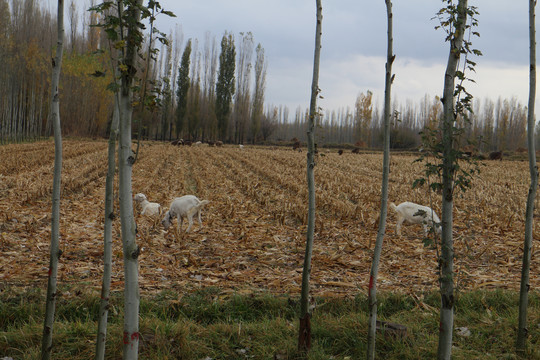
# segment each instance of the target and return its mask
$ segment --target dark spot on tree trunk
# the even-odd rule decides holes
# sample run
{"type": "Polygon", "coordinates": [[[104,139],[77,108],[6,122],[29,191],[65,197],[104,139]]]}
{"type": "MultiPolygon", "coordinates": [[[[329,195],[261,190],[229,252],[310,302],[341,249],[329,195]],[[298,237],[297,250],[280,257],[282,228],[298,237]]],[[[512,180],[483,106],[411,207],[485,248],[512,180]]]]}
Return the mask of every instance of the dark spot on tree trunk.
{"type": "Polygon", "coordinates": [[[300,328],[299,335],[298,350],[306,352],[311,348],[311,331],[310,314],[306,313],[304,317],[300,319],[300,328]]]}
{"type": "Polygon", "coordinates": [[[133,259],[137,259],[140,253],[140,248],[138,245],[137,248],[133,251],[131,255],[133,259]]]}
{"type": "Polygon", "coordinates": [[[442,308],[450,309],[453,308],[454,304],[454,295],[452,294],[450,295],[443,295],[441,299],[442,299],[442,308]]]}

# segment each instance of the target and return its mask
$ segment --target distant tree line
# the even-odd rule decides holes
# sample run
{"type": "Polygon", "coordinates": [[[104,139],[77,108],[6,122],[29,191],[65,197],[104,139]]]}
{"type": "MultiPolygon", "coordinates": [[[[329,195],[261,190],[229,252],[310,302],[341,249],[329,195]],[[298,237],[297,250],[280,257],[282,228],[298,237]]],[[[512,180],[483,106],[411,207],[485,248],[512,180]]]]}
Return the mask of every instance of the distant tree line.
{"type": "MultiPolygon", "coordinates": [[[[0,61],[4,67],[0,73],[0,143],[34,139],[52,134],[52,124],[47,120],[48,115],[51,71],[51,59],[55,49],[56,20],[43,6],[42,2],[30,0],[0,0],[0,61]]],[[[72,3],[68,10],[70,20],[74,20],[69,29],[63,59],[60,94],[61,98],[62,132],[67,135],[76,136],[94,136],[104,134],[112,107],[112,96],[106,89],[107,83],[111,81],[110,74],[103,73],[93,77],[89,75],[94,69],[102,69],[106,63],[106,56],[95,51],[101,46],[99,29],[89,26],[96,23],[97,19],[90,15],[84,18],[84,33],[78,32],[77,9],[72,3]]]]}
{"type": "MultiPolygon", "coordinates": [[[[473,113],[468,114],[471,122],[461,122],[465,132],[460,136],[460,145],[467,146],[469,140],[474,142],[476,150],[486,152],[498,150],[509,150],[526,149],[527,123],[527,108],[514,98],[510,99],[499,98],[496,102],[490,99],[473,101],[473,113]]],[[[357,96],[354,109],[346,108],[324,111],[318,124],[317,141],[320,145],[355,144],[368,148],[381,149],[383,142],[383,113],[372,101],[372,93],[368,91],[357,96]]],[[[416,104],[409,100],[402,104],[394,102],[392,106],[393,120],[391,126],[391,148],[396,149],[418,148],[421,144],[421,132],[428,128],[438,128],[442,113],[442,103],[439,97],[427,95],[416,104]]],[[[305,142],[307,113],[299,108],[290,122],[287,108],[280,107],[275,116],[277,123],[276,129],[271,139],[276,140],[288,140],[293,137],[305,142]]],[[[536,125],[536,143],[540,145],[540,124],[536,125]]]]}
{"type": "MultiPolygon", "coordinates": [[[[199,39],[188,39],[185,43],[182,31],[177,28],[168,35],[169,43],[162,46],[159,54],[148,50],[145,59],[140,59],[139,77],[144,83],[138,84],[140,98],[151,99],[151,106],[136,106],[134,114],[134,132],[141,132],[142,138],[168,141],[179,138],[204,141],[217,140],[233,143],[262,143],[286,141],[296,138],[305,143],[308,109],[296,108],[293,115],[286,106],[265,104],[266,73],[267,63],[262,45],[255,45],[253,34],[247,32],[236,35],[225,32],[220,42],[208,32],[201,47],[199,39]]],[[[55,44],[53,37],[56,19],[38,0],[0,0],[0,60],[5,69],[0,74],[0,143],[15,142],[51,136],[52,128],[47,118],[50,86],[51,57],[55,44]]],[[[106,137],[112,117],[113,98],[106,88],[113,81],[109,61],[109,44],[101,28],[94,26],[102,20],[93,12],[86,12],[96,2],[92,0],[82,8],[73,0],[69,3],[61,86],[62,133],[66,136],[106,137]]],[[[473,103],[474,111],[462,139],[477,139],[479,151],[512,150],[526,147],[526,122],[527,108],[515,99],[484,100],[473,103]]],[[[368,148],[382,148],[382,112],[373,101],[373,92],[368,91],[359,94],[353,107],[325,110],[319,118],[316,140],[318,145],[358,144],[368,148]]],[[[409,100],[404,104],[394,103],[391,148],[417,148],[421,141],[420,132],[427,127],[436,127],[443,111],[440,99],[427,95],[416,104],[409,100]]],[[[146,43],[156,39],[147,37],[146,43]]],[[[538,129],[536,139],[540,142],[538,129]]]]}

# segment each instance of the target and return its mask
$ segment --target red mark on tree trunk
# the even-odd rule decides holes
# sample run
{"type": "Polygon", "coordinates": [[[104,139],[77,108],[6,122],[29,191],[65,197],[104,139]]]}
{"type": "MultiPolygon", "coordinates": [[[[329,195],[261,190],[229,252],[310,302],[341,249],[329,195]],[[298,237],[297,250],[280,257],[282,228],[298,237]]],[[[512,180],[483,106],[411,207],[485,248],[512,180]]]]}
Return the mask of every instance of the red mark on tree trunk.
{"type": "Polygon", "coordinates": [[[139,332],[135,332],[130,335],[128,332],[124,331],[123,336],[123,341],[124,345],[131,344],[133,347],[133,342],[136,341],[138,342],[140,338],[140,334],[139,332]]]}
{"type": "Polygon", "coordinates": [[[370,293],[373,287],[373,276],[370,275],[369,288],[368,287],[369,291],[370,293]]]}

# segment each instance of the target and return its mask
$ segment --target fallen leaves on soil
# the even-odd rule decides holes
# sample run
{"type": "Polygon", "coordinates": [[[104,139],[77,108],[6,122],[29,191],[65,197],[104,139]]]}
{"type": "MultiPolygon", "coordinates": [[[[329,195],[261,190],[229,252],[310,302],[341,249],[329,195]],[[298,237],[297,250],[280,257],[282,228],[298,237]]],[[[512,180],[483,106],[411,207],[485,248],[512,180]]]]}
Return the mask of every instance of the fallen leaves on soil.
{"type": "MultiPolygon", "coordinates": [[[[305,154],[286,149],[245,147],[178,147],[160,143],[145,142],[133,171],[133,194],[143,192],[151,202],[157,202],[167,209],[174,197],[191,194],[211,201],[203,210],[203,228],[196,223],[189,234],[175,231],[176,224],[166,233],[162,229],[158,220],[139,215],[140,209],[136,208],[137,240],[142,249],[139,259],[141,293],[152,293],[167,289],[187,292],[211,286],[219,287],[226,293],[268,291],[272,293],[299,294],[304,253],[307,212],[307,191],[305,171],[305,154]]],[[[350,296],[366,291],[379,216],[382,154],[339,154],[328,151],[318,158],[315,170],[317,214],[311,278],[313,295],[350,296]]],[[[456,285],[462,290],[484,288],[518,288],[520,279],[525,207],[529,183],[527,162],[499,161],[490,163],[474,181],[473,188],[455,198],[454,229],[456,285]]],[[[5,285],[46,287],[49,256],[51,198],[54,146],[50,141],[0,147],[0,281],[5,285]]],[[[102,277],[104,198],[107,151],[107,142],[65,140],[62,179],[60,242],[63,253],[59,269],[59,284],[66,283],[99,291],[102,277]]],[[[421,226],[405,226],[401,238],[395,234],[395,217],[390,210],[379,275],[379,290],[412,293],[438,288],[436,250],[423,245],[421,226]]],[[[422,165],[413,163],[414,156],[392,155],[389,200],[394,202],[409,201],[432,206],[440,216],[440,196],[432,195],[432,205],[426,189],[411,189],[412,180],[421,176],[422,165]]],[[[120,291],[124,288],[119,216],[115,219],[112,291],[120,291]]],[[[534,289],[540,286],[540,275],[532,271],[530,283],[534,289]]],[[[534,248],[538,250],[539,226],[536,214],[534,248]]],[[[535,251],[531,269],[540,269],[540,261],[535,251]]]]}

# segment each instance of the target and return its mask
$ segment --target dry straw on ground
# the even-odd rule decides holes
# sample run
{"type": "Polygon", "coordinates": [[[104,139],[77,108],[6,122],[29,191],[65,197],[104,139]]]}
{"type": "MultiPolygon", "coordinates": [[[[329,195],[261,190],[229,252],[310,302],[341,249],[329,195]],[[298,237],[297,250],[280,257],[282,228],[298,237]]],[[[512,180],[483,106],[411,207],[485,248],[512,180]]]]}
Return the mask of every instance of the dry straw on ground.
{"type": "MultiPolygon", "coordinates": [[[[149,218],[141,217],[137,208],[138,242],[142,249],[140,257],[140,282],[143,295],[169,288],[184,292],[210,286],[221,287],[225,293],[261,291],[299,294],[304,251],[307,193],[305,174],[305,154],[286,149],[221,147],[179,147],[158,143],[144,143],[133,171],[133,193],[143,192],[151,202],[160,202],[166,209],[174,197],[190,194],[212,201],[203,211],[204,227],[189,234],[177,234],[173,226],[167,234],[149,218]]],[[[312,275],[312,292],[316,295],[347,296],[366,291],[373,246],[377,230],[380,201],[382,155],[323,152],[316,165],[317,216],[312,275]]],[[[520,278],[525,206],[529,180],[527,163],[516,161],[487,162],[471,190],[456,197],[454,219],[456,285],[463,290],[483,288],[518,288],[520,278]]],[[[0,147],[0,284],[6,285],[46,287],[50,235],[52,174],[54,145],[51,141],[0,147]]],[[[63,252],[59,270],[59,283],[99,291],[102,272],[103,211],[107,143],[100,141],[82,141],[68,140],[64,142],[61,213],[61,248],[63,252]]],[[[379,290],[416,293],[437,288],[437,264],[435,249],[423,247],[421,226],[405,226],[401,239],[395,235],[395,216],[390,211],[379,273],[379,290]]],[[[411,184],[421,173],[422,165],[413,163],[414,156],[392,155],[389,196],[392,202],[411,201],[431,206],[440,214],[440,196],[434,195],[430,198],[426,189],[412,189],[411,184]]],[[[122,252],[117,219],[114,234],[113,292],[122,290],[122,252]]],[[[540,284],[538,248],[540,237],[538,212],[536,208],[531,286],[536,289],[540,284]]]]}

